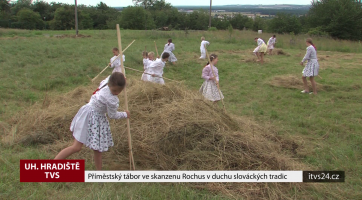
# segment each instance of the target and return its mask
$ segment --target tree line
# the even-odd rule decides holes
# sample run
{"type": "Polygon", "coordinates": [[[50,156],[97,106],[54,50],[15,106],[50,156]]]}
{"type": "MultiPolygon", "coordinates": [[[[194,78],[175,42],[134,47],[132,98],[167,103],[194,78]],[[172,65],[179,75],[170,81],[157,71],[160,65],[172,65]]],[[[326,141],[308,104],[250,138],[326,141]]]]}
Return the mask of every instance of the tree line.
{"type": "MultiPolygon", "coordinates": [[[[275,17],[271,18],[262,18],[257,16],[253,19],[240,14],[236,14],[232,16],[215,15],[212,19],[212,29],[226,30],[231,27],[235,29],[244,30],[263,30],[264,32],[296,34],[307,33],[311,35],[328,36],[339,39],[362,40],[362,4],[360,0],[320,0],[318,1],[312,1],[311,7],[307,14],[302,16],[289,13],[277,13],[275,17]]],[[[197,10],[191,13],[178,12],[177,8],[168,3],[163,0],[135,0],[135,5],[123,8],[121,13],[118,9],[107,6],[105,3],[101,2],[95,6],[78,5],[77,10],[79,29],[114,29],[116,24],[120,24],[120,28],[141,30],[148,29],[156,29],[165,26],[175,30],[206,30],[210,28],[208,26],[209,14],[207,10],[197,10]]],[[[49,3],[43,1],[19,0],[12,2],[8,0],[0,0],[0,26],[5,28],[66,30],[74,29],[75,25],[75,12],[74,5],[53,2],[49,3]]]]}

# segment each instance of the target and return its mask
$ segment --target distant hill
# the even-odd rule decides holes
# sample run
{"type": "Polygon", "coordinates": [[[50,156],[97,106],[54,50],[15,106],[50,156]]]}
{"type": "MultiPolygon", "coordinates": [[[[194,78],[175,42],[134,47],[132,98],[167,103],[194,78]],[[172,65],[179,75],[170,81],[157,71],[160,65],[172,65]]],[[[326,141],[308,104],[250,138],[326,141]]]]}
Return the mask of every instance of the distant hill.
{"type": "MultiPolygon", "coordinates": [[[[260,13],[264,15],[274,15],[278,13],[279,12],[292,14],[299,15],[303,15],[307,13],[310,7],[310,5],[298,5],[286,4],[264,5],[242,5],[237,4],[233,5],[226,5],[218,6],[220,5],[212,6],[212,10],[222,10],[226,12],[239,12],[256,13],[260,13]]],[[[179,10],[209,10],[209,6],[173,6],[179,10]]],[[[121,10],[124,8],[122,7],[114,7],[117,9],[121,10]]]]}

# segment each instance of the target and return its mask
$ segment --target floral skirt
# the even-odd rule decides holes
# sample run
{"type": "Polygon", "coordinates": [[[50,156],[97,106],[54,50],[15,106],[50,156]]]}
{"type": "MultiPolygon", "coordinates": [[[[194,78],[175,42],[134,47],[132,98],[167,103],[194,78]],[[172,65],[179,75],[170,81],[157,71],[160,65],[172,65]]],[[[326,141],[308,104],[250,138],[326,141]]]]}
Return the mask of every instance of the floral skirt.
{"type": "Polygon", "coordinates": [[[74,118],[71,124],[70,129],[73,133],[74,138],[81,143],[82,143],[88,147],[93,150],[98,150],[96,151],[103,152],[108,151],[108,148],[114,145],[111,132],[109,123],[105,114],[101,114],[93,110],[91,106],[88,104],[82,107],[78,112],[74,118]]]}
{"type": "Polygon", "coordinates": [[[219,90],[216,84],[213,80],[206,80],[204,82],[199,90],[205,98],[211,101],[218,101],[225,98],[224,97],[222,93],[221,92],[221,90],[219,94],[219,90]],[[221,97],[220,95],[221,93],[221,97]]]}
{"type": "Polygon", "coordinates": [[[171,62],[176,62],[177,60],[177,59],[174,54],[170,51],[164,51],[161,55],[161,59],[164,52],[165,54],[165,52],[169,53],[170,57],[169,55],[168,61],[171,62]]]}
{"type": "Polygon", "coordinates": [[[313,77],[318,75],[319,69],[319,64],[317,60],[318,59],[312,59],[310,60],[309,60],[302,72],[303,73],[303,77],[313,77]]]}

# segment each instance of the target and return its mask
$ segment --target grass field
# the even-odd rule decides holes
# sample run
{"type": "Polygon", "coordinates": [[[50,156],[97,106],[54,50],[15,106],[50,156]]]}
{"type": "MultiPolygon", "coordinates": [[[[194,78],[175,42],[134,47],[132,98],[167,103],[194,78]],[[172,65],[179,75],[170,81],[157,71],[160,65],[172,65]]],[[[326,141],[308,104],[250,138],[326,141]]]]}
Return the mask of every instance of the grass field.
{"type": "MultiPolygon", "coordinates": [[[[283,50],[284,55],[266,56],[266,62],[263,66],[255,62],[251,53],[255,46],[254,38],[257,34],[250,32],[235,31],[230,38],[226,31],[206,32],[184,32],[130,31],[122,31],[122,44],[125,48],[133,39],[137,41],[125,52],[126,58],[125,66],[142,70],[142,52],[146,46],[147,50],[155,51],[153,40],[157,42],[159,54],[168,38],[172,37],[176,47],[175,54],[179,61],[175,66],[168,63],[164,73],[165,77],[181,81],[192,90],[198,90],[204,80],[200,79],[202,67],[207,63],[199,60],[200,37],[205,36],[210,43],[209,52],[219,54],[219,64],[220,86],[225,98],[225,104],[228,112],[255,120],[258,124],[273,127],[277,135],[294,139],[303,147],[296,157],[304,163],[317,170],[346,170],[346,182],[337,184],[324,184],[317,190],[307,191],[316,199],[362,199],[362,121],[362,83],[361,78],[362,48],[359,42],[337,41],[326,38],[315,38],[320,64],[320,77],[316,79],[319,91],[318,96],[304,95],[300,94],[301,74],[303,68],[299,64],[305,52],[304,36],[277,35],[277,48],[283,50]]],[[[77,87],[89,84],[89,77],[93,78],[107,65],[112,54],[111,49],[117,46],[116,30],[98,31],[80,31],[81,34],[92,36],[83,38],[73,38],[69,37],[55,38],[54,35],[74,34],[70,31],[25,31],[0,29],[0,36],[0,114],[1,136],[8,135],[3,127],[8,126],[8,119],[19,111],[26,109],[34,103],[43,101],[46,95],[54,96],[71,90],[77,87]]],[[[55,155],[49,152],[44,152],[40,146],[5,145],[1,143],[0,199],[75,199],[79,197],[90,199],[212,199],[234,198],[224,194],[217,194],[206,191],[194,190],[183,184],[35,184],[19,184],[19,159],[52,159],[55,155]]],[[[141,77],[138,73],[127,71],[127,75],[141,77]]],[[[93,163],[86,163],[86,169],[93,169],[93,163]]],[[[302,194],[295,194],[294,199],[303,199],[302,194]]],[[[267,40],[270,34],[263,34],[262,39],[267,40]]],[[[16,134],[16,126],[11,130],[16,134]]],[[[110,69],[104,75],[111,74],[110,69]]]]}

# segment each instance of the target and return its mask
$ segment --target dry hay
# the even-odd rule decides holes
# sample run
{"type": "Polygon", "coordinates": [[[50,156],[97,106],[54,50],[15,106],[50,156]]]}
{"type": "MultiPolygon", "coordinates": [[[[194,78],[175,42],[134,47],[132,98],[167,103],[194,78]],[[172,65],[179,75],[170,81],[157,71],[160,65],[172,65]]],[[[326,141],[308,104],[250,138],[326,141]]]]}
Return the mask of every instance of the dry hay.
{"type": "Polygon", "coordinates": [[[66,34],[62,35],[55,35],[52,37],[59,38],[87,38],[92,36],[90,35],[86,35],[78,34],[77,36],[75,35],[71,35],[66,34]]]}
{"type": "MultiPolygon", "coordinates": [[[[272,78],[272,79],[268,81],[268,84],[275,87],[279,87],[293,89],[298,89],[303,90],[304,88],[302,78],[295,75],[283,75],[279,76],[276,76],[272,78]]],[[[335,87],[328,85],[323,85],[318,83],[318,79],[316,76],[316,82],[317,90],[320,91],[332,91],[336,89],[335,87]]],[[[308,79],[308,83],[310,90],[311,92],[312,90],[311,85],[308,79]]]]}
{"type": "Polygon", "coordinates": [[[282,55],[289,56],[291,55],[287,53],[280,49],[275,49],[274,52],[276,55],[282,55]]]}
{"type": "MultiPolygon", "coordinates": [[[[146,83],[128,77],[128,90],[129,108],[131,112],[131,129],[135,162],[137,170],[279,170],[307,170],[307,167],[296,161],[299,149],[304,149],[294,141],[277,136],[272,132],[273,128],[261,126],[250,120],[245,118],[224,114],[221,109],[209,102],[204,100],[198,92],[191,91],[182,86],[170,84],[164,86],[146,83]]],[[[72,135],[69,130],[70,123],[77,112],[89,99],[97,84],[85,87],[80,87],[62,96],[50,97],[44,102],[38,103],[15,116],[5,124],[1,124],[0,128],[6,133],[1,141],[10,145],[19,144],[42,144],[42,148],[54,156],[63,148],[69,145],[72,140],[72,135]]],[[[299,184],[294,185],[278,183],[263,184],[251,183],[190,183],[191,187],[207,189],[214,192],[222,192],[230,196],[257,199],[277,199],[283,197],[283,199],[291,199],[294,197],[288,195],[291,188],[295,189],[299,192],[303,192],[306,186],[299,184]]],[[[104,154],[103,161],[105,168],[116,170],[128,170],[128,147],[126,127],[126,120],[110,120],[111,128],[115,145],[110,151],[104,154]]],[[[84,150],[72,157],[86,159],[86,162],[92,162],[92,151],[84,150]]],[[[123,105],[123,93],[120,97],[120,105],[123,105]]]]}

